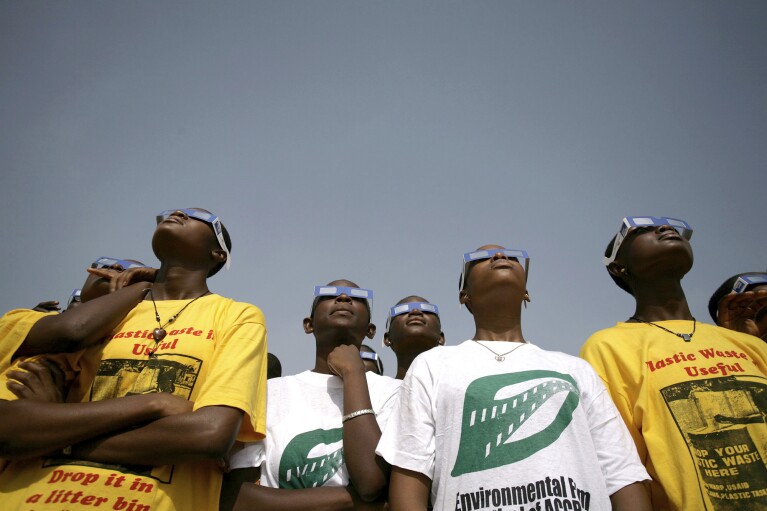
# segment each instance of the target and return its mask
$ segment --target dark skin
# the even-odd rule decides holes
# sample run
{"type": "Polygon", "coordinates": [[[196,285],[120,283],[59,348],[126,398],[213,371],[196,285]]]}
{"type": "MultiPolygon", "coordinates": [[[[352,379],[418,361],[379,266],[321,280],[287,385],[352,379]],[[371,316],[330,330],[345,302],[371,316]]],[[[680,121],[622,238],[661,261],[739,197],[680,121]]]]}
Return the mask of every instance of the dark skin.
{"type": "Polygon", "coordinates": [[[767,285],[760,285],[742,293],[731,293],[723,298],[718,305],[717,324],[726,328],[762,338],[767,334],[767,325],[757,319],[757,314],[763,309],[767,308],[767,285]]]}
{"type": "MultiPolygon", "coordinates": [[[[384,502],[376,502],[384,490],[388,479],[389,467],[374,451],[381,434],[374,414],[359,416],[343,424],[343,438],[344,456],[352,484],[348,487],[325,487],[297,490],[267,488],[256,484],[242,484],[234,507],[236,511],[247,510],[294,511],[310,509],[326,510],[383,509],[384,502]]],[[[363,363],[359,353],[359,348],[365,338],[374,338],[375,326],[370,321],[370,314],[364,301],[343,294],[337,297],[320,297],[311,315],[303,320],[305,333],[315,335],[316,350],[314,372],[339,376],[344,382],[343,415],[362,409],[372,408],[363,363]]],[[[336,280],[327,285],[358,287],[355,283],[347,280],[336,280]]]]}
{"type": "MultiPolygon", "coordinates": [[[[384,344],[392,349],[396,354],[398,366],[396,379],[403,379],[414,359],[423,352],[439,345],[444,345],[445,341],[438,315],[415,309],[404,314],[398,315],[391,320],[389,329],[384,335],[384,344]]],[[[397,305],[416,302],[429,302],[422,297],[413,295],[400,300],[397,305]]]]}
{"type": "Polygon", "coordinates": [[[636,300],[636,307],[633,316],[652,322],[667,320],[693,320],[686,297],[681,285],[681,280],[691,268],[693,263],[692,249],[688,241],[683,238],[671,226],[659,226],[650,228],[636,229],[629,234],[622,244],[615,260],[607,267],[610,273],[624,280],[631,289],[636,300]]]}
{"type": "MultiPolygon", "coordinates": [[[[99,402],[51,405],[59,415],[52,415],[45,430],[54,437],[48,440],[53,449],[61,445],[69,424],[78,424],[87,429],[80,435],[91,439],[73,445],[73,456],[79,459],[109,463],[151,465],[165,464],[206,459],[220,460],[226,456],[239,429],[243,414],[241,410],[223,406],[207,406],[191,412],[189,404],[172,414],[157,414],[143,403],[138,403],[136,410],[144,413],[143,418],[131,415],[113,425],[107,421],[122,410],[132,411],[135,398],[154,400],[181,399],[169,394],[158,393],[141,396],[129,396],[99,402]],[[117,410],[106,409],[113,402],[117,410]],[[84,419],[82,413],[90,413],[88,421],[84,419]],[[140,426],[132,429],[123,429],[132,425],[140,426]]],[[[161,263],[152,291],[156,300],[181,300],[194,298],[208,291],[206,276],[211,269],[225,260],[226,256],[209,225],[191,218],[179,211],[158,225],[153,238],[153,247],[161,263]]],[[[39,415],[45,412],[45,407],[34,408],[39,415]]],[[[83,310],[89,304],[85,304],[74,311],[83,310]]]]}
{"type": "Polygon", "coordinates": [[[146,291],[152,287],[151,279],[136,279],[125,283],[134,283],[134,289],[108,296],[108,287],[99,287],[99,281],[120,273],[114,270],[104,269],[98,270],[88,269],[89,275],[83,287],[83,303],[64,314],[45,316],[36,322],[13,357],[29,356],[48,353],[72,352],[95,345],[111,332],[129,311],[144,298],[146,291]],[[101,301],[92,299],[104,296],[101,301]],[[92,274],[100,271],[98,276],[92,274]]]}
{"type": "MultiPolygon", "coordinates": [[[[509,343],[524,343],[521,324],[521,306],[526,294],[526,277],[523,266],[517,261],[509,258],[502,253],[497,253],[492,258],[475,262],[469,267],[464,289],[459,292],[459,302],[469,306],[475,320],[475,331],[474,340],[499,341],[509,343]]],[[[389,503],[393,511],[427,511],[432,482],[425,474],[393,466],[390,484],[389,503]]],[[[640,482],[627,486],[612,495],[611,500],[614,509],[624,511],[650,511],[650,501],[645,489],[640,482]]],[[[478,250],[504,248],[497,245],[484,245],[478,250]]]]}

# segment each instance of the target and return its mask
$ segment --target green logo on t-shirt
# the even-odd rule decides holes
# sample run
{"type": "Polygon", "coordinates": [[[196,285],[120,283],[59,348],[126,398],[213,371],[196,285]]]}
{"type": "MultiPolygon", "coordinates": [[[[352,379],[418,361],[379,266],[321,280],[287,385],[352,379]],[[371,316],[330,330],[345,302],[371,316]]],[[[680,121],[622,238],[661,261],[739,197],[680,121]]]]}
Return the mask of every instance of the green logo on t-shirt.
{"type": "Polygon", "coordinates": [[[506,465],[526,458],[553,443],[571,422],[573,413],[579,402],[579,390],[572,376],[551,371],[538,370],[488,376],[477,379],[468,386],[465,396],[459,451],[451,475],[456,476],[506,465]],[[529,423],[521,438],[514,440],[516,433],[549,399],[564,392],[566,395],[555,417],[545,424],[529,423]],[[507,392],[515,392],[512,396],[507,392]]]}
{"type": "Polygon", "coordinates": [[[342,446],[329,452],[331,444],[341,443],[343,436],[343,428],[337,428],[329,430],[318,429],[300,434],[293,438],[286,447],[280,460],[279,473],[279,487],[292,489],[307,488],[321,486],[336,473],[344,461],[342,446]],[[326,454],[310,456],[313,450],[320,451],[326,454]]]}

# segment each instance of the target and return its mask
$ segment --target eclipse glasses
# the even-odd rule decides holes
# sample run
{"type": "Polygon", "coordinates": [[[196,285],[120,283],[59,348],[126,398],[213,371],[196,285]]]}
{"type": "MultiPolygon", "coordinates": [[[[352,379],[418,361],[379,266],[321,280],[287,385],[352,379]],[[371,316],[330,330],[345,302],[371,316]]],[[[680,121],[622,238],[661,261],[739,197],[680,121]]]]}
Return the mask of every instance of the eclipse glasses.
{"type": "Polygon", "coordinates": [[[740,276],[733,284],[732,291],[738,294],[745,292],[755,286],[762,285],[767,285],[767,274],[761,274],[757,275],[740,276]]]}
{"type": "Polygon", "coordinates": [[[466,277],[468,265],[473,262],[492,258],[498,253],[503,253],[509,259],[513,259],[524,265],[525,273],[525,280],[527,280],[530,259],[526,250],[518,249],[506,249],[501,248],[497,249],[490,249],[478,250],[466,253],[463,256],[462,270],[459,287],[459,291],[464,289],[466,282],[466,277]]]}
{"type": "Polygon", "coordinates": [[[666,225],[675,229],[683,239],[690,240],[693,231],[691,227],[686,221],[667,217],[637,216],[633,216],[624,218],[614,241],[611,255],[603,258],[604,265],[607,266],[615,260],[619,249],[622,243],[634,229],[648,227],[657,227],[666,225]]]}
{"type": "Polygon", "coordinates": [[[120,266],[124,270],[137,267],[147,267],[144,264],[127,260],[102,256],[97,259],[91,264],[91,268],[98,269],[111,269],[115,266],[120,266]]]}
{"type": "Polygon", "coordinates": [[[387,319],[386,328],[388,332],[391,322],[394,317],[408,313],[414,310],[419,310],[425,313],[435,314],[435,315],[439,316],[439,310],[436,305],[426,302],[410,302],[393,306],[390,310],[389,316],[387,319]]]}
{"type": "Polygon", "coordinates": [[[314,291],[314,298],[310,312],[310,316],[312,315],[317,303],[321,297],[329,296],[334,297],[345,295],[349,297],[363,300],[366,302],[372,321],[372,309],[373,291],[368,289],[348,287],[349,286],[315,286],[314,291]]]}
{"type": "Polygon", "coordinates": [[[225,269],[229,270],[231,261],[231,255],[227,247],[223,234],[223,228],[219,217],[209,212],[195,209],[170,209],[159,213],[156,218],[158,224],[169,217],[174,213],[178,211],[182,212],[191,218],[193,218],[209,224],[212,227],[221,248],[226,254],[226,261],[224,265],[225,269]]]}

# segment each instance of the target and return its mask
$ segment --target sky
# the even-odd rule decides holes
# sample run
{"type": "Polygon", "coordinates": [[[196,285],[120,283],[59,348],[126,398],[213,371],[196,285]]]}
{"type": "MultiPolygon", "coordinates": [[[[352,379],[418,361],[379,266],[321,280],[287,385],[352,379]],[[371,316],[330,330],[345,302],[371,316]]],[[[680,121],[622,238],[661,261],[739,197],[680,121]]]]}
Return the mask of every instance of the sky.
{"type": "Polygon", "coordinates": [[[631,316],[634,301],[613,284],[600,260],[605,247],[625,215],[670,216],[687,220],[693,227],[694,268],[682,281],[694,316],[708,322],[707,300],[720,283],[737,272],[767,270],[764,240],[767,138],[767,4],[761,1],[528,2],[516,1],[159,1],[107,2],[69,1],[8,1],[0,3],[0,215],[4,218],[0,310],[29,307],[47,299],[65,300],[86,278],[85,268],[100,255],[157,263],[150,245],[156,213],[171,208],[204,207],[219,215],[233,237],[232,266],[209,281],[213,292],[259,306],[266,316],[270,350],[281,359],[285,375],[313,367],[314,340],[302,331],[316,285],[343,278],[375,291],[373,318],[380,332],[370,344],[382,354],[386,375],[395,374],[395,357],[381,342],[388,308],[407,295],[420,294],[439,306],[448,346],[473,337],[473,321],[457,300],[462,254],[489,242],[527,250],[531,257],[528,286],[532,301],[522,314],[525,339],[544,348],[575,354],[590,334],[631,316]]]}

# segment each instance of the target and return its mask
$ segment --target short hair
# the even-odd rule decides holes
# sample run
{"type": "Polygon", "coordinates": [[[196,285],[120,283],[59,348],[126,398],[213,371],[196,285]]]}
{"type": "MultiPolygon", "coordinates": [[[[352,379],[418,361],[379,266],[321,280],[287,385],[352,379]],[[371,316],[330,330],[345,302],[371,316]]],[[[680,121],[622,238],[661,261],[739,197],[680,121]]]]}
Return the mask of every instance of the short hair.
{"type": "MultiPolygon", "coordinates": [[[[607,269],[608,273],[614,282],[622,289],[632,296],[635,296],[629,285],[621,278],[615,275],[607,269]]],[[[615,234],[607,246],[604,255],[605,257],[609,257],[612,255],[613,247],[616,241],[617,234],[615,234]]]]}
{"type": "Polygon", "coordinates": [[[267,352],[267,379],[281,377],[282,373],[282,368],[281,363],[277,356],[270,352],[267,352]]]}
{"type": "MultiPolygon", "coordinates": [[[[228,231],[222,221],[221,225],[223,237],[229,254],[231,254],[232,250],[232,243],[231,238],[228,231]]],[[[207,276],[209,278],[213,276],[219,272],[221,268],[225,266],[226,261],[220,263],[210,270],[207,276]]],[[[213,229],[213,225],[209,225],[213,231],[215,238],[215,232],[213,229]]],[[[218,241],[216,238],[216,244],[218,241]]]]}
{"type": "Polygon", "coordinates": [[[734,275],[723,282],[712,295],[708,304],[708,310],[711,317],[715,324],[719,325],[718,318],[718,306],[722,299],[732,291],[733,286],[737,280],[739,278],[743,276],[758,275],[763,275],[763,272],[745,272],[734,275]]]}

